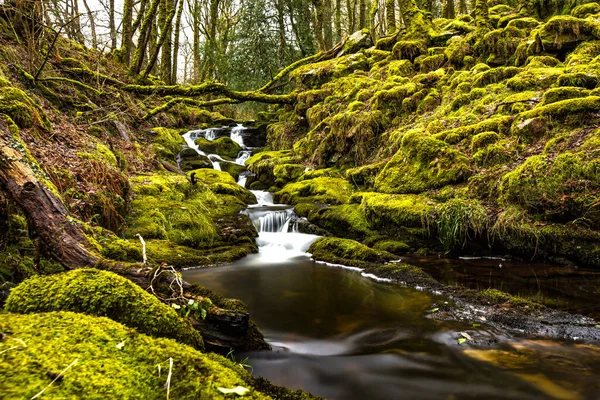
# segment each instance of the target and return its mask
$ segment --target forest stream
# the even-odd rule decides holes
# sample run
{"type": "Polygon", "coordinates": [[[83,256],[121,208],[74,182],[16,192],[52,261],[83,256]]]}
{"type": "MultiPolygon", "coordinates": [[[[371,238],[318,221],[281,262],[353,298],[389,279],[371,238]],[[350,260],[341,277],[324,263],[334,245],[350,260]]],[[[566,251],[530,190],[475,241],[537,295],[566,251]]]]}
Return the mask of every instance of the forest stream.
{"type": "MultiPolygon", "coordinates": [[[[274,351],[235,354],[235,358],[251,366],[252,373],[289,388],[299,388],[329,399],[342,399],[457,398],[564,399],[593,398],[600,388],[594,372],[600,368],[600,360],[597,347],[546,340],[532,340],[461,322],[438,321],[427,317],[436,304],[445,300],[441,296],[390,283],[374,276],[364,276],[355,269],[315,262],[306,251],[317,236],[299,233],[294,228],[293,207],[274,203],[270,192],[253,191],[259,202],[246,210],[258,232],[259,253],[250,255],[230,265],[209,269],[191,269],[184,272],[185,280],[199,283],[223,295],[242,299],[274,351]],[[487,345],[471,345],[461,340],[461,331],[487,345]]],[[[467,276],[470,269],[475,272],[471,280],[476,281],[486,263],[496,265],[503,260],[492,259],[436,261],[457,273],[444,276],[467,276]]],[[[511,264],[505,262],[504,274],[494,273],[494,282],[511,282],[511,264]]],[[[188,142],[199,135],[214,139],[214,129],[187,133],[188,142]]],[[[434,260],[422,260],[418,265],[425,265],[428,271],[436,271],[434,260]]],[[[529,266],[541,281],[545,278],[541,266],[529,266]]],[[[232,139],[239,136],[239,127],[232,130],[232,139]]],[[[549,286],[539,285],[540,292],[549,286]]],[[[246,179],[242,176],[239,183],[244,184],[246,179]]],[[[543,295],[550,296],[550,290],[543,295]]]]}

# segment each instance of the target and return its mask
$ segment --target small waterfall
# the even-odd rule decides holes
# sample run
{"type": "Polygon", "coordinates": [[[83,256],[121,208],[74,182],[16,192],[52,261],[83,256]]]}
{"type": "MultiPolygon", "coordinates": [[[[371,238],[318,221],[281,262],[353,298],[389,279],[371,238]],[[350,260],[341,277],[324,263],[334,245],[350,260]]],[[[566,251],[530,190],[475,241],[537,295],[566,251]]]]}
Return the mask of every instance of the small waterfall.
{"type": "Polygon", "coordinates": [[[289,229],[289,225],[293,214],[293,210],[289,209],[269,210],[250,210],[249,215],[254,225],[259,233],[264,232],[278,232],[287,233],[289,229]]]}
{"type": "Polygon", "coordinates": [[[244,143],[243,136],[240,134],[246,129],[243,125],[239,124],[236,127],[232,128],[230,138],[237,143],[243,148],[247,148],[246,147],[244,143]]]}
{"type": "MultiPolygon", "coordinates": [[[[199,155],[208,156],[215,170],[222,170],[220,164],[221,162],[229,162],[216,154],[207,154],[198,148],[194,141],[197,139],[203,137],[211,141],[217,139],[220,128],[209,128],[205,129],[192,130],[184,134],[183,137],[188,147],[194,149],[199,155]]],[[[230,138],[240,145],[245,150],[241,150],[234,162],[241,165],[244,165],[245,161],[250,157],[251,151],[244,145],[243,136],[241,132],[247,129],[239,123],[237,126],[231,129],[230,138]]],[[[242,186],[245,186],[245,182],[242,186]]]]}
{"type": "Polygon", "coordinates": [[[243,150],[241,151],[240,151],[235,161],[235,163],[239,164],[240,165],[244,165],[246,160],[250,158],[251,151],[247,150],[243,150]]]}
{"type": "Polygon", "coordinates": [[[217,137],[217,129],[209,128],[204,130],[204,136],[207,140],[212,141],[216,139],[217,137]]]}

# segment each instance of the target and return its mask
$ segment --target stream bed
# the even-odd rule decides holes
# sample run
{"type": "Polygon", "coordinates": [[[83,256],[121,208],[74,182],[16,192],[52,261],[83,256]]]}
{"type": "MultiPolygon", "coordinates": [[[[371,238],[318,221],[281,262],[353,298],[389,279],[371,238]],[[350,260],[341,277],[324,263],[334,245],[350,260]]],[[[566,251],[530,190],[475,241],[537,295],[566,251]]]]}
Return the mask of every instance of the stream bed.
{"type": "Polygon", "coordinates": [[[494,331],[482,325],[428,319],[434,305],[445,300],[433,294],[367,278],[356,271],[315,262],[306,251],[317,236],[294,232],[292,207],[273,204],[270,193],[254,191],[259,203],[246,210],[257,229],[259,253],[250,255],[230,265],[214,268],[185,270],[183,276],[187,281],[196,282],[228,297],[241,299],[248,307],[251,316],[273,348],[273,352],[237,353],[236,358],[250,365],[254,375],[264,377],[279,385],[294,389],[302,389],[329,399],[438,399],[442,398],[543,399],[596,399],[600,397],[600,349],[594,345],[532,339],[494,331]],[[461,332],[476,338],[477,346],[463,340],[461,332]]]}

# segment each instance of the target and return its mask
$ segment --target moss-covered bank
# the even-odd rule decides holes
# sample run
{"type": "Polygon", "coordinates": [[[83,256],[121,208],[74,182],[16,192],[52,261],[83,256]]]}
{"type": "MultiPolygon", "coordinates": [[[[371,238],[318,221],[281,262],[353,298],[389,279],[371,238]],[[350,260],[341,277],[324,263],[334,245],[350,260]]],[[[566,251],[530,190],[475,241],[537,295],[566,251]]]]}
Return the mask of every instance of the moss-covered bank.
{"type": "Polygon", "coordinates": [[[0,391],[6,399],[31,398],[48,386],[59,373],[63,372],[62,377],[46,389],[45,395],[54,398],[121,398],[162,399],[166,397],[181,399],[223,399],[232,397],[218,389],[231,389],[239,386],[248,389],[246,398],[269,399],[271,391],[278,398],[299,399],[311,397],[299,392],[292,392],[267,384],[258,383],[239,365],[221,356],[213,354],[203,354],[192,348],[169,339],[148,337],[107,318],[67,312],[44,313],[21,315],[3,313],[0,322],[0,331],[2,335],[0,342],[0,391]]]}

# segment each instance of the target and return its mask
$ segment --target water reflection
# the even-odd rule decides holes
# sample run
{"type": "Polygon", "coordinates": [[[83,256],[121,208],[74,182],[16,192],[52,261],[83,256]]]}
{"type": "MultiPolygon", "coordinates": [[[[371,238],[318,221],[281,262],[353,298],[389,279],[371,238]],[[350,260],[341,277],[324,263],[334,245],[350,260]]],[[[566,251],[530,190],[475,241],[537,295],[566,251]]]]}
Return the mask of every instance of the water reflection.
{"type": "MultiPolygon", "coordinates": [[[[527,353],[527,357],[535,361],[508,366],[495,360],[503,358],[475,348],[464,354],[465,346],[456,346],[456,333],[469,327],[464,324],[442,322],[425,318],[436,299],[423,292],[368,280],[356,273],[315,264],[306,254],[276,261],[263,252],[245,258],[230,266],[214,269],[185,271],[185,278],[202,284],[227,296],[240,298],[247,304],[253,318],[274,348],[273,352],[238,354],[239,358],[248,356],[255,375],[265,377],[278,384],[293,388],[301,388],[330,399],[431,399],[450,398],[535,399],[560,398],[548,392],[549,385],[538,375],[551,381],[559,369],[546,365],[551,349],[527,353]]],[[[574,346],[557,346],[558,349],[572,349],[551,360],[572,360],[594,370],[569,376],[569,385],[554,382],[562,391],[571,393],[578,398],[595,398],[598,390],[597,382],[599,367],[596,353],[587,353],[574,346]]],[[[525,351],[514,344],[500,349],[506,354],[519,354],[525,351]]],[[[482,331],[480,335],[486,335],[495,340],[495,333],[482,331]]],[[[567,363],[560,368],[569,368],[567,363]]]]}

